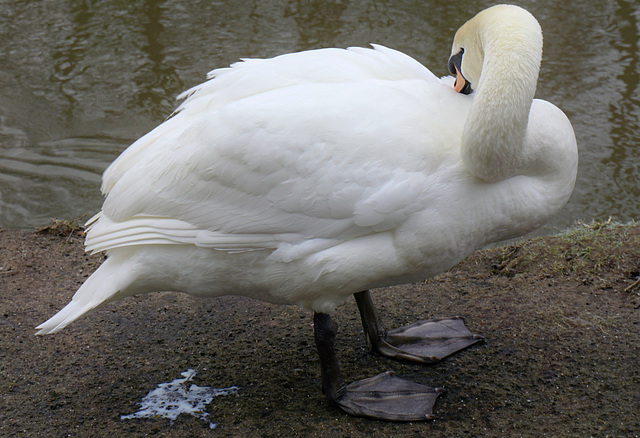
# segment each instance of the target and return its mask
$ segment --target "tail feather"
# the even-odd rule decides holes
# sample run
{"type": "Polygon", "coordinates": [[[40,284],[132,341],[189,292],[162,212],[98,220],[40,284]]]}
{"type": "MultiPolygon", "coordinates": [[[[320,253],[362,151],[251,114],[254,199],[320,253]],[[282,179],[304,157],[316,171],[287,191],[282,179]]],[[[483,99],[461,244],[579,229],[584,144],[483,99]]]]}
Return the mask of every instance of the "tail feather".
{"type": "Polygon", "coordinates": [[[45,322],[36,327],[39,331],[35,333],[38,335],[52,334],[57,332],[65,327],[92,309],[98,306],[100,303],[93,305],[93,303],[83,303],[73,300],[55,315],[45,322]]]}
{"type": "Polygon", "coordinates": [[[51,334],[59,331],[89,311],[108,302],[128,296],[133,294],[126,290],[128,286],[132,284],[132,271],[126,268],[132,266],[121,262],[115,257],[110,257],[91,275],[79,289],[67,305],[50,319],[36,327],[38,335],[51,334]]]}

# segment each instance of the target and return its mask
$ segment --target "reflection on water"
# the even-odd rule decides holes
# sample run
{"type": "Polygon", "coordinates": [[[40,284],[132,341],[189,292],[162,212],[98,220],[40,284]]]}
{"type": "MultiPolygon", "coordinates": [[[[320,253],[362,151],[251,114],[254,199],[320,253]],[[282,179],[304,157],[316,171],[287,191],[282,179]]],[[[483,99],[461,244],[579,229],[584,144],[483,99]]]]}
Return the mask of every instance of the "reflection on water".
{"type": "MultiPolygon", "coordinates": [[[[286,52],[331,46],[343,47],[379,43],[407,52],[443,76],[453,33],[473,13],[495,2],[462,0],[457,2],[396,0],[342,0],[162,1],[4,0],[0,5],[0,227],[29,228],[45,224],[49,217],[89,217],[101,206],[100,173],[123,149],[170,114],[181,91],[202,81],[207,71],[233,62],[242,57],[267,57],[286,52]]],[[[562,228],[577,219],[605,218],[612,214],[621,220],[639,219],[640,157],[637,146],[640,135],[640,6],[636,0],[608,0],[601,2],[521,1],[515,2],[531,10],[541,22],[545,35],[545,49],[538,96],[556,103],[570,116],[577,134],[581,154],[578,184],[570,203],[553,226],[562,228]]]]}
{"type": "MultiPolygon", "coordinates": [[[[621,202],[640,200],[640,150],[637,145],[640,133],[637,129],[640,125],[640,79],[640,38],[639,29],[640,11],[638,5],[620,1],[614,15],[619,38],[611,42],[618,53],[617,62],[620,66],[620,71],[616,77],[620,82],[619,101],[611,105],[609,119],[611,127],[609,131],[612,142],[611,154],[602,160],[602,164],[611,169],[612,179],[617,189],[628,195],[623,199],[615,200],[621,202]]],[[[619,204],[616,208],[623,207],[619,204]]]]}

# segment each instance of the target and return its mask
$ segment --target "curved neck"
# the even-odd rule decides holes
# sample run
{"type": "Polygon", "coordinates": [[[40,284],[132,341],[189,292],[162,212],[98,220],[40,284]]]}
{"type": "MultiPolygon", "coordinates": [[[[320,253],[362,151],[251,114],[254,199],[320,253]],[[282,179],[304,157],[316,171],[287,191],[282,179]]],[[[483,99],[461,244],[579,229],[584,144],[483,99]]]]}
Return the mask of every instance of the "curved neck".
{"type": "Polygon", "coordinates": [[[487,182],[495,182],[517,174],[524,164],[524,141],[531,104],[535,93],[542,54],[542,34],[538,23],[534,19],[523,23],[518,21],[505,24],[490,22],[479,28],[484,30],[479,36],[484,56],[481,73],[476,91],[472,108],[463,128],[461,151],[463,163],[473,175],[487,182]]]}

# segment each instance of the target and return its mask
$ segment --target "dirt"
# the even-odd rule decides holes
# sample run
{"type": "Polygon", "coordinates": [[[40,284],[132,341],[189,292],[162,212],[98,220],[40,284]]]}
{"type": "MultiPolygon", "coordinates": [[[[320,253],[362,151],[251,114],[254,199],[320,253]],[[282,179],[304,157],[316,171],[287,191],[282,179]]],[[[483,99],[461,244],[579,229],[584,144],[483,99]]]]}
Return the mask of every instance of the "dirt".
{"type": "Polygon", "coordinates": [[[422,283],[377,290],[373,296],[389,328],[437,316],[462,315],[472,331],[484,335],[487,340],[430,367],[396,362],[368,353],[354,302],[347,302],[337,310],[339,356],[346,381],[354,381],[392,368],[399,376],[448,390],[435,405],[436,420],[422,423],[391,423],[347,416],[327,403],[320,392],[319,368],[313,341],[312,315],[293,307],[274,306],[236,296],[207,300],[174,293],[156,293],[108,304],[53,336],[34,336],[34,328],[66,304],[75,291],[104,258],[83,253],[81,229],[62,222],[39,232],[0,229],[0,435],[15,437],[100,437],[275,436],[344,437],[428,436],[468,437],[495,436],[637,437],[640,432],[640,224],[581,224],[560,235],[519,241],[496,249],[479,251],[448,272],[422,283]],[[214,430],[202,419],[182,415],[173,423],[163,418],[121,420],[120,416],[138,411],[140,399],[160,383],[175,380],[187,369],[198,369],[193,384],[216,387],[239,386],[238,395],[217,398],[207,407],[210,421],[220,424],[214,430]]]}

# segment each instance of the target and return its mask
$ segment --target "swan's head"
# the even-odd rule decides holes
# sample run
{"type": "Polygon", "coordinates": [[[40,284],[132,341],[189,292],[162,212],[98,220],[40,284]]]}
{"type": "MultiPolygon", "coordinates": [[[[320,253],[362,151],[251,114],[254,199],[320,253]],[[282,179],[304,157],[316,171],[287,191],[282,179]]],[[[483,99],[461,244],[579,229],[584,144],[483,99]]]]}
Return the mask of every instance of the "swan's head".
{"type": "MultiPolygon", "coordinates": [[[[509,76],[508,72],[521,71],[521,66],[509,63],[516,58],[520,61],[522,52],[541,55],[542,45],[542,39],[540,27],[536,19],[527,11],[517,6],[509,5],[497,5],[482,11],[468,21],[456,32],[448,65],[449,72],[457,77],[454,88],[458,93],[469,94],[480,86],[482,73],[489,51],[499,52],[501,57],[493,57],[493,61],[503,63],[502,70],[509,76]],[[510,51],[514,56],[509,56],[510,51]]],[[[532,69],[537,78],[540,59],[533,60],[532,69]]]]}

